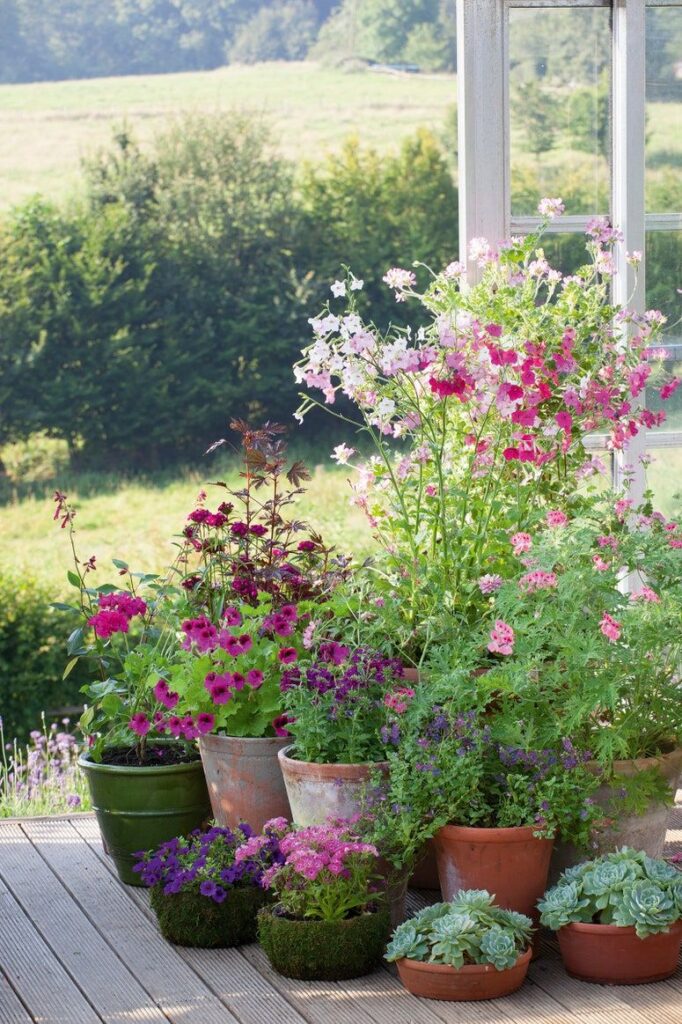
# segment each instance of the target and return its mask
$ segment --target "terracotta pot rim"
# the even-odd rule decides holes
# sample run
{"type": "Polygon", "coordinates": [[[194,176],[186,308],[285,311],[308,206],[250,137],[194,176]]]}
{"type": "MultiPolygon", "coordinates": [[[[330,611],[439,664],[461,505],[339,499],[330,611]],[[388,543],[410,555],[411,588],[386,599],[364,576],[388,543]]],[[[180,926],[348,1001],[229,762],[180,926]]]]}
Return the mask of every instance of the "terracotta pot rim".
{"type": "Polygon", "coordinates": [[[259,748],[263,749],[267,749],[287,743],[289,739],[288,737],[241,737],[222,734],[209,734],[200,737],[199,741],[200,749],[203,747],[209,750],[218,750],[230,746],[235,746],[239,744],[252,747],[254,750],[259,748]]]}
{"type": "Polygon", "coordinates": [[[527,842],[531,839],[543,843],[554,844],[554,838],[535,837],[532,826],[496,827],[461,826],[460,825],[448,824],[441,827],[434,837],[437,841],[440,834],[445,833],[444,838],[455,841],[463,841],[489,843],[527,842]]]}
{"type": "Polygon", "coordinates": [[[455,968],[450,965],[433,963],[415,960],[405,957],[400,959],[397,963],[403,964],[416,971],[429,974],[446,975],[472,975],[489,974],[492,970],[501,975],[518,968],[529,962],[532,954],[532,946],[519,955],[515,963],[509,968],[499,971],[491,964],[466,964],[460,968],[455,968]]]}
{"type": "MultiPolygon", "coordinates": [[[[635,926],[624,926],[587,922],[571,922],[557,931],[557,935],[561,932],[570,932],[576,934],[582,934],[610,936],[618,934],[632,936],[636,936],[635,926]]],[[[678,931],[682,933],[682,918],[678,918],[678,920],[672,923],[667,931],[655,933],[649,938],[667,934],[678,931]]],[[[640,941],[646,941],[646,939],[640,939],[640,941]]]]}
{"type": "MultiPolygon", "coordinates": [[[[675,765],[679,760],[682,769],[682,746],[677,746],[671,750],[647,757],[629,758],[612,761],[611,770],[613,774],[626,774],[634,770],[639,771],[659,765],[664,768],[675,765]]],[[[587,769],[594,772],[599,772],[603,770],[599,762],[594,759],[586,763],[587,769]]]]}
{"type": "Polygon", "coordinates": [[[382,761],[352,763],[343,762],[329,763],[307,762],[290,756],[289,751],[293,750],[294,744],[289,744],[278,751],[278,758],[283,768],[292,774],[309,775],[317,774],[325,777],[344,776],[352,776],[358,773],[367,774],[374,768],[384,769],[388,766],[388,762],[382,761]]]}
{"type": "Polygon", "coordinates": [[[87,772],[107,774],[136,775],[180,774],[186,772],[195,772],[199,770],[203,771],[203,765],[200,758],[170,765],[115,765],[100,763],[93,760],[88,752],[83,752],[78,759],[78,764],[80,768],[87,772]]]}

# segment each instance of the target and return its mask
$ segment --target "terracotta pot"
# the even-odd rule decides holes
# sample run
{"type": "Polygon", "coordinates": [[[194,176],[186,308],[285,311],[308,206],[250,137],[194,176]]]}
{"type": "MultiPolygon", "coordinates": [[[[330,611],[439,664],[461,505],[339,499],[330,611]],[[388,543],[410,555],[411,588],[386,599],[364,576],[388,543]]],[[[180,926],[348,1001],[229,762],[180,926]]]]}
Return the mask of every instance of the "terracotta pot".
{"type": "Polygon", "coordinates": [[[682,937],[682,921],[677,921],[667,932],[659,933],[640,939],[636,934],[635,928],[589,923],[572,923],[560,929],[557,933],[562,958],[568,974],[583,981],[606,984],[642,984],[670,977],[676,972],[682,937]]]}
{"type": "Polygon", "coordinates": [[[466,965],[458,969],[445,965],[422,962],[404,958],[396,961],[401,982],[413,995],[426,998],[451,1001],[471,1001],[493,999],[508,995],[519,989],[526,977],[532,952],[528,949],[520,955],[514,967],[499,971],[491,964],[475,965],[466,965]]]}
{"type": "Polygon", "coordinates": [[[257,831],[261,830],[264,823],[273,817],[283,817],[290,820],[291,813],[277,758],[278,751],[289,742],[286,738],[241,738],[217,735],[201,737],[199,743],[213,814],[218,824],[223,827],[231,827],[244,820],[257,831]]]}
{"type": "Polygon", "coordinates": [[[424,846],[417,862],[409,884],[411,888],[423,889],[440,892],[440,882],[434,840],[429,840],[424,846]]]}
{"type": "Polygon", "coordinates": [[[403,681],[407,683],[418,683],[420,680],[420,674],[419,669],[407,666],[403,666],[403,681]]]}
{"type": "MultiPolygon", "coordinates": [[[[617,777],[629,778],[644,770],[658,768],[670,787],[670,803],[651,803],[641,815],[615,813],[613,826],[596,834],[594,838],[595,845],[589,852],[590,857],[612,852],[625,845],[645,852],[653,858],[660,858],[663,853],[668,817],[682,769],[682,747],[657,757],[615,761],[613,767],[615,780],[601,785],[594,795],[596,802],[606,810],[613,808],[613,802],[619,800],[621,787],[617,777]]],[[[584,861],[588,856],[586,852],[577,848],[572,843],[558,842],[551,862],[550,881],[555,882],[561,873],[569,867],[584,861]]],[[[589,762],[587,767],[596,774],[601,770],[598,762],[589,762]]]]}
{"type": "Polygon", "coordinates": [[[367,787],[371,774],[375,768],[383,769],[386,763],[342,764],[321,764],[301,761],[289,756],[293,748],[290,744],[278,752],[279,764],[291,807],[292,819],[296,824],[303,826],[322,824],[330,817],[349,818],[361,811],[363,793],[367,787]]]}
{"type": "Polygon", "coordinates": [[[435,844],[443,901],[450,901],[460,889],[485,889],[494,896],[497,905],[526,914],[537,924],[540,917],[535,905],[545,892],[553,840],[536,838],[531,827],[499,828],[478,828],[447,825],[435,835],[435,844]]]}

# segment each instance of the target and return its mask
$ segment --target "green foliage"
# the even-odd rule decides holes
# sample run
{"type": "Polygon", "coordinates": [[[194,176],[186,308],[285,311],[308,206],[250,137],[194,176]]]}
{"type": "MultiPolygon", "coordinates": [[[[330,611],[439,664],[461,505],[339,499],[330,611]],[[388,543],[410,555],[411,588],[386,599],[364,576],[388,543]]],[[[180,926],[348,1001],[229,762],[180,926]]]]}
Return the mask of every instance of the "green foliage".
{"type": "Polygon", "coordinates": [[[333,921],[310,920],[299,921],[279,916],[264,908],[258,914],[258,933],[259,941],[275,970],[282,975],[303,980],[341,980],[369,974],[379,964],[390,928],[388,909],[381,909],[372,913],[362,913],[347,920],[333,921]]]}
{"type": "Polygon", "coordinates": [[[229,50],[230,62],[250,64],[262,61],[283,60],[299,60],[305,57],[315,37],[318,25],[316,8],[312,0],[287,0],[262,7],[238,29],[229,50]]]}
{"type": "Polygon", "coordinates": [[[494,906],[494,897],[484,890],[461,890],[451,902],[430,906],[396,928],[384,958],[390,962],[406,958],[422,962],[442,964],[458,969],[468,964],[492,964],[498,971],[513,967],[518,958],[529,946],[532,928],[532,921],[524,915],[494,906]]]}
{"type": "Polygon", "coordinates": [[[530,152],[538,157],[554,148],[556,137],[558,104],[552,94],[535,78],[518,85],[512,100],[512,108],[515,120],[523,129],[527,146],[530,152]]]}
{"type": "MultiPolygon", "coordinates": [[[[6,739],[11,742],[13,736],[24,741],[30,731],[38,728],[42,711],[51,714],[63,708],[82,704],[79,689],[85,678],[81,671],[62,679],[66,659],[63,639],[64,617],[51,607],[51,596],[45,588],[29,577],[17,575],[6,570],[0,570],[0,712],[6,739]]],[[[69,632],[76,626],[76,615],[72,612],[67,615],[69,632]]]]}
{"type": "Polygon", "coordinates": [[[612,924],[623,927],[634,926],[640,938],[668,930],[671,925],[682,917],[682,873],[665,861],[650,858],[643,852],[624,847],[618,851],[568,869],[538,903],[542,924],[555,930],[573,922],[612,924]]]}
{"type": "Polygon", "coordinates": [[[578,88],[571,91],[567,97],[565,109],[565,119],[568,138],[573,148],[590,153],[597,153],[608,160],[610,144],[610,78],[606,75],[601,75],[597,86],[578,88]]]}

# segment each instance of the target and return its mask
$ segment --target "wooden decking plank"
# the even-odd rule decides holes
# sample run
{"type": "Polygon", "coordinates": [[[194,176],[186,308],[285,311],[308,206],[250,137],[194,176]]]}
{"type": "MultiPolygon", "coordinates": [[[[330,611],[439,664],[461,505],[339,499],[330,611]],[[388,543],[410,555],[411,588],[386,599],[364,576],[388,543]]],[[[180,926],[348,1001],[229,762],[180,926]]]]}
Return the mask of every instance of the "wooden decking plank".
{"type": "MultiPolygon", "coordinates": [[[[6,976],[20,1000],[28,1009],[31,1018],[41,1024],[102,1024],[102,1020],[33,926],[29,919],[4,884],[0,881],[0,961],[6,976]]],[[[4,841],[0,830],[0,845],[4,841]]]]}
{"type": "MultiPolygon", "coordinates": [[[[258,945],[243,947],[243,955],[254,968],[291,1004],[312,1024],[366,1024],[367,1020],[373,1024],[377,1024],[375,1018],[369,1015],[356,1004],[352,993],[345,989],[340,982],[303,982],[283,977],[272,970],[266,955],[258,945]]],[[[417,1017],[414,1024],[418,1024],[417,1017]]]]}
{"type": "Polygon", "coordinates": [[[1,969],[0,972],[0,1021],[3,1024],[33,1024],[33,1018],[20,1000],[1,969]]]}
{"type": "Polygon", "coordinates": [[[28,825],[22,830],[15,826],[10,830],[11,842],[4,841],[0,874],[38,931],[107,1024],[114,1024],[126,1015],[153,1024],[168,1024],[167,1019],[136,980],[135,976],[115,954],[78,906],[33,845],[26,841],[25,831],[30,836],[35,826],[28,825]]]}
{"type": "Polygon", "coordinates": [[[129,897],[124,888],[107,870],[69,822],[47,822],[27,825],[33,842],[91,921],[106,937],[108,943],[125,962],[131,965],[140,984],[173,1024],[237,1024],[237,1020],[169,944],[162,939],[153,925],[129,897]]]}
{"type": "MultiPolygon", "coordinates": [[[[300,1014],[276,988],[272,986],[244,956],[242,950],[205,950],[176,946],[176,951],[206,982],[211,989],[235,1014],[243,1024],[269,1024],[274,1020],[279,1024],[306,1024],[308,1019],[300,1014]]],[[[95,821],[82,822],[73,820],[73,825],[114,877],[115,869],[111,860],[104,853],[98,828],[95,821]]],[[[150,907],[147,890],[126,886],[126,892],[156,928],[156,918],[150,907]]]]}

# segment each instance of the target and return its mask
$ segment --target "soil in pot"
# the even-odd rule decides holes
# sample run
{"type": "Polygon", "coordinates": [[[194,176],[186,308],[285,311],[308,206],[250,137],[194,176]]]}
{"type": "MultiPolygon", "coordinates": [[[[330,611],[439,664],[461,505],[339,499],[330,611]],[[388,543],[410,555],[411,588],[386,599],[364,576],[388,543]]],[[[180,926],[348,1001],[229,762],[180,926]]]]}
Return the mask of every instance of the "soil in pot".
{"type": "Polygon", "coordinates": [[[169,941],[179,945],[206,948],[223,948],[237,946],[255,941],[257,933],[257,914],[267,901],[267,896],[260,888],[253,886],[238,887],[228,890],[225,900],[220,904],[196,892],[183,892],[165,895],[162,886],[155,886],[151,891],[150,903],[156,914],[161,934],[169,941]]]}
{"type": "Polygon", "coordinates": [[[178,745],[155,743],[145,747],[144,758],[140,761],[135,747],[117,747],[105,749],[102,755],[101,763],[107,765],[130,767],[134,768],[183,764],[190,763],[201,760],[198,750],[178,745]]]}
{"type": "Polygon", "coordinates": [[[532,918],[536,926],[539,919],[536,904],[546,890],[553,840],[536,838],[531,827],[503,828],[477,828],[447,825],[436,834],[435,843],[440,881],[444,901],[450,901],[460,889],[484,889],[493,894],[497,905],[520,912],[532,918]]]}
{"type": "Polygon", "coordinates": [[[290,741],[285,738],[244,738],[214,735],[202,736],[199,743],[214,818],[220,827],[234,827],[242,820],[259,832],[266,821],[279,816],[291,820],[289,804],[277,757],[278,751],[290,741]]]}
{"type": "Polygon", "coordinates": [[[292,819],[297,825],[308,826],[322,824],[330,817],[348,819],[359,813],[362,807],[363,796],[366,791],[373,771],[385,767],[385,763],[333,764],[324,764],[302,761],[292,757],[293,746],[287,746],[279,751],[278,757],[291,809],[292,819]]]}
{"type": "Polygon", "coordinates": [[[669,931],[651,935],[641,940],[637,935],[634,927],[621,927],[610,925],[583,923],[572,923],[560,929],[557,933],[561,953],[565,968],[571,976],[587,982],[616,985],[625,985],[649,983],[669,977],[676,972],[682,939],[682,921],[677,921],[669,931]]]}
{"type": "MultiPolygon", "coordinates": [[[[202,764],[198,759],[188,762],[144,765],[146,766],[97,763],[86,753],[79,758],[79,765],[87,777],[92,800],[105,848],[114,861],[119,876],[124,883],[137,886],[143,885],[139,875],[132,870],[136,862],[135,853],[154,848],[178,835],[185,835],[209,821],[211,811],[202,764]]],[[[159,748],[168,745],[159,743],[159,748]]]]}
{"type": "Polygon", "coordinates": [[[528,949],[520,955],[513,967],[500,971],[490,964],[478,965],[466,965],[458,969],[446,965],[421,962],[404,958],[396,962],[402,984],[415,996],[446,1001],[476,1001],[498,998],[511,994],[520,988],[526,977],[532,952],[528,949]]]}
{"type": "Polygon", "coordinates": [[[284,976],[307,981],[317,980],[334,981],[362,976],[369,973],[378,965],[384,952],[390,930],[389,911],[384,907],[374,912],[360,914],[346,920],[335,922],[293,920],[276,914],[267,907],[258,913],[258,938],[274,969],[284,976]]]}

